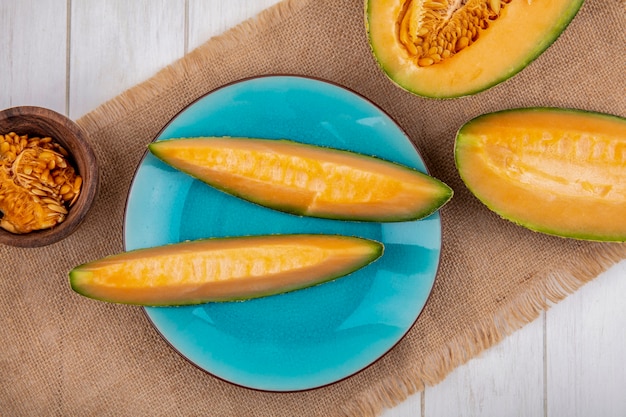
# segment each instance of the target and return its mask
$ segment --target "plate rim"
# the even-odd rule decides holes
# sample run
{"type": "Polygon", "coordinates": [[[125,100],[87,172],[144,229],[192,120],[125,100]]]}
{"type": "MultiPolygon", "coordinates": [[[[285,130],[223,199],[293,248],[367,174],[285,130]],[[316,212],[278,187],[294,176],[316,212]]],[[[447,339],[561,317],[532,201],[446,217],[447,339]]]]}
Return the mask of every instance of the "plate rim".
{"type": "MultiPolygon", "coordinates": [[[[305,388],[282,390],[256,387],[233,381],[212,372],[199,365],[173,345],[154,322],[148,312],[146,307],[140,307],[143,315],[162,340],[180,357],[204,373],[231,385],[254,391],[261,392],[284,394],[317,390],[340,383],[361,373],[373,366],[385,357],[399,344],[403,341],[419,320],[430,301],[441,267],[442,255],[445,242],[443,238],[444,222],[443,214],[440,209],[433,214],[437,213],[439,217],[439,250],[433,275],[433,279],[424,303],[415,319],[400,336],[396,342],[392,344],[373,361],[342,377],[323,384],[305,388]]],[[[259,79],[280,78],[291,78],[319,82],[338,89],[348,92],[372,106],[391,121],[408,141],[414,149],[424,166],[424,170],[427,175],[432,175],[419,149],[399,123],[385,110],[369,98],[349,87],[334,81],[315,76],[287,73],[271,73],[262,75],[243,77],[220,85],[204,93],[188,103],[171,117],[148,143],[154,143],[172,123],[185,111],[210,95],[231,86],[259,79]]],[[[124,211],[124,218],[122,234],[123,242],[123,250],[127,251],[126,235],[127,229],[126,224],[129,202],[138,171],[149,154],[147,146],[133,171],[133,176],[127,190],[124,211]]]]}

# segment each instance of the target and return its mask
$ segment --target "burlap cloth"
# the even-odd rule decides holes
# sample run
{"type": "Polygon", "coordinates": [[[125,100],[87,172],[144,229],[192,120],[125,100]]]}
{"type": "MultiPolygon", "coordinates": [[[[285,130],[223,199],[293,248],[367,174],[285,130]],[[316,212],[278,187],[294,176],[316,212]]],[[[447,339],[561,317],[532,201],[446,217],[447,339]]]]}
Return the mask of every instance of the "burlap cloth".
{"type": "Polygon", "coordinates": [[[61,415],[134,416],[328,416],[339,415],[372,416],[406,398],[408,394],[441,380],[453,369],[538,316],[542,311],[626,256],[626,245],[583,242],[539,235],[500,219],[471,196],[461,182],[453,164],[453,141],[456,130],[468,119],[488,111],[521,106],[562,106],[626,115],[626,30],[626,15],[623,0],[588,0],[567,30],[542,56],[509,81],[473,97],[440,101],[416,97],[392,85],[376,66],[366,41],[362,0],[296,0],[284,2],[223,35],[213,39],[148,80],[78,120],[89,133],[101,167],[101,186],[95,205],[81,228],[65,241],[37,250],[0,247],[2,277],[0,281],[0,415],[5,416],[61,415]],[[131,177],[147,145],[166,122],[188,103],[217,87],[241,78],[272,73],[309,75],[329,80],[357,91],[387,111],[404,128],[422,154],[432,174],[452,186],[457,194],[442,211],[444,249],[435,289],[421,317],[403,341],[370,368],[344,381],[321,389],[297,393],[265,393],[237,387],[208,375],[175,353],[157,334],[139,307],[100,303],[74,294],[68,286],[67,271],[77,264],[121,251],[123,214],[131,177]]]}

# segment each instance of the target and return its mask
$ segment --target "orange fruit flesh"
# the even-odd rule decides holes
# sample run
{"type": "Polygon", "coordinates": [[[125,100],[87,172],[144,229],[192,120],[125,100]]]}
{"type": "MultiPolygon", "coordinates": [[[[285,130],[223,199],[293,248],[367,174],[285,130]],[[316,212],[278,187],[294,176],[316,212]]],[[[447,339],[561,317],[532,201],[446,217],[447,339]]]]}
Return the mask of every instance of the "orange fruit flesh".
{"type": "Polygon", "coordinates": [[[341,236],[323,235],[274,235],[256,237],[209,239],[131,251],[79,266],[70,272],[72,287],[78,292],[89,297],[107,301],[146,305],[173,305],[194,304],[202,302],[245,299],[285,292],[309,286],[345,275],[368,264],[381,255],[382,247],[379,243],[364,239],[341,236]]]}
{"type": "Polygon", "coordinates": [[[400,38],[402,32],[398,30],[398,17],[408,1],[392,0],[367,0],[366,5],[366,17],[365,21],[370,45],[376,59],[386,74],[401,87],[422,96],[438,98],[455,97],[470,95],[486,89],[514,75],[525,67],[551,44],[568,25],[582,4],[582,0],[520,1],[515,0],[503,6],[498,19],[488,22],[488,29],[480,29],[476,41],[450,58],[434,65],[423,67],[418,65],[416,57],[408,52],[400,38]]]}
{"type": "Polygon", "coordinates": [[[375,158],[348,152],[285,141],[242,138],[190,138],[157,142],[150,145],[151,152],[169,164],[217,188],[262,205],[285,211],[309,216],[344,219],[381,221],[404,220],[420,218],[432,213],[450,198],[451,190],[445,184],[416,170],[375,158]]]}
{"type": "Polygon", "coordinates": [[[626,123],[618,118],[600,116],[589,113],[574,111],[537,109],[496,113],[476,119],[460,130],[456,150],[457,164],[462,177],[469,187],[486,205],[506,218],[533,229],[570,237],[597,240],[626,240],[626,184],[623,180],[626,176],[626,123]]]}

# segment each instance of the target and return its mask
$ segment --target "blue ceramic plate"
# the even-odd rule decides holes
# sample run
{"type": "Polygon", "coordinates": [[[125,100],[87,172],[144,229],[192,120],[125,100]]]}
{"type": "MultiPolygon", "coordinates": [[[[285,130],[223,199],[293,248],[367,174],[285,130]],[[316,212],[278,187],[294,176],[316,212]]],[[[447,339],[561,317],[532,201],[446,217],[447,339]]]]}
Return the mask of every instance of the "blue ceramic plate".
{"type": "MultiPolygon", "coordinates": [[[[290,293],[241,302],[210,303],[198,306],[146,308],[146,313],[156,328],[176,351],[203,370],[232,383],[251,388],[270,391],[295,391],[315,388],[339,381],[367,367],[389,351],[409,330],[422,310],[432,289],[439,262],[441,245],[441,225],[438,213],[420,221],[397,223],[365,223],[306,218],[267,209],[228,195],[171,168],[148,153],[138,167],[128,198],[125,222],[125,248],[129,250],[209,237],[288,233],[323,233],[353,235],[382,241],[386,247],[383,257],[357,272],[329,283],[290,293]]],[[[423,161],[410,141],[393,120],[375,105],[349,90],[318,80],[293,76],[268,76],[241,81],[216,90],[193,103],[170,122],[155,140],[196,136],[235,136],[286,139],[354,151],[390,160],[426,171],[423,161]]]]}

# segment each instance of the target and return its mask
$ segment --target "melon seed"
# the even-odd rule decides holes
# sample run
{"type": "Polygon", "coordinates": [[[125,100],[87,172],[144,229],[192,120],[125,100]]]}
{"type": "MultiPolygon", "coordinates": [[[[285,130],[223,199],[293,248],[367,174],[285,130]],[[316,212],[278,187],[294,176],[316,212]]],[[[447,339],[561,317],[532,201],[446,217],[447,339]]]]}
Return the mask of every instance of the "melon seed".
{"type": "Polygon", "coordinates": [[[460,37],[456,43],[455,47],[455,51],[457,52],[463,49],[468,46],[469,42],[469,38],[465,37],[460,37]]]}
{"type": "Polygon", "coordinates": [[[453,57],[457,53],[470,46],[480,37],[480,32],[489,29],[489,20],[494,20],[498,18],[504,5],[508,4],[512,0],[466,0],[453,2],[442,0],[428,0],[419,2],[415,0],[406,0],[396,19],[397,38],[407,52],[419,66],[429,66],[453,57]],[[432,56],[439,55],[439,59],[432,56]]]}
{"type": "Polygon", "coordinates": [[[13,132],[4,135],[0,134],[0,213],[1,211],[0,227],[12,233],[20,234],[52,227],[63,221],[68,211],[77,199],[82,183],[82,179],[65,159],[68,155],[67,151],[49,137],[34,137],[30,138],[26,135],[19,136],[13,132]]]}
{"type": "Polygon", "coordinates": [[[429,58],[420,58],[418,61],[418,65],[422,67],[424,67],[429,66],[434,64],[434,60],[432,58],[428,57],[429,58]]]}
{"type": "Polygon", "coordinates": [[[500,10],[500,0],[489,0],[488,4],[491,9],[492,10],[497,14],[499,14],[500,10]]]}

